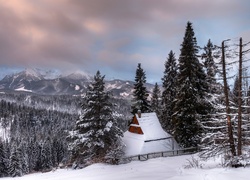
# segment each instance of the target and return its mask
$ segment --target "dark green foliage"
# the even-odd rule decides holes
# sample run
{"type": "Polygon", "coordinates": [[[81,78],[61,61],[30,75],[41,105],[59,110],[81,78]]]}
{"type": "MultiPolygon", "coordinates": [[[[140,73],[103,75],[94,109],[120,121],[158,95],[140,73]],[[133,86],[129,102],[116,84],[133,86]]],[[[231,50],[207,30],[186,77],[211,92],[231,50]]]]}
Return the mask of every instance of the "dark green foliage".
{"type": "Polygon", "coordinates": [[[148,92],[145,86],[146,80],[146,76],[144,71],[141,67],[141,65],[139,62],[136,72],[134,88],[133,96],[134,96],[131,109],[132,109],[132,114],[138,113],[136,112],[139,110],[141,110],[142,113],[146,112],[150,112],[150,107],[147,97],[148,99],[148,92]]]}
{"type": "Polygon", "coordinates": [[[205,59],[204,66],[206,71],[207,79],[207,83],[209,84],[208,88],[208,92],[211,93],[216,93],[218,90],[217,84],[218,86],[218,84],[216,80],[216,76],[218,73],[218,69],[215,62],[214,61],[214,53],[215,48],[213,44],[209,38],[207,45],[204,48],[205,53],[204,54],[205,59]]]}
{"type": "MultiPolygon", "coordinates": [[[[89,85],[87,93],[85,98],[86,106],[80,118],[76,123],[76,129],[72,133],[70,138],[72,141],[69,147],[72,152],[72,159],[78,164],[90,163],[97,162],[101,162],[105,161],[106,156],[111,150],[116,151],[121,151],[122,147],[121,138],[123,136],[123,132],[118,128],[117,121],[114,117],[112,110],[114,105],[110,101],[110,94],[107,92],[105,92],[104,85],[104,76],[102,76],[98,70],[94,77],[94,81],[89,85]]],[[[112,158],[112,156],[108,156],[108,158],[112,158]]]]}
{"type": "Polygon", "coordinates": [[[8,175],[8,161],[6,149],[5,145],[6,147],[5,142],[4,144],[0,138],[0,177],[4,177],[8,175]]]}
{"type": "Polygon", "coordinates": [[[67,144],[64,144],[64,141],[60,139],[61,140],[54,138],[52,144],[52,162],[53,166],[58,166],[64,159],[66,152],[65,152],[67,148],[64,146],[67,146],[67,144]]]}
{"type": "Polygon", "coordinates": [[[34,139],[30,139],[29,146],[26,153],[27,153],[28,157],[28,162],[30,171],[35,171],[33,170],[37,171],[40,170],[40,164],[39,166],[40,157],[39,159],[40,151],[40,147],[38,142],[34,139]]]}
{"type": "Polygon", "coordinates": [[[202,66],[197,57],[198,50],[197,43],[193,29],[192,24],[188,21],[185,34],[183,41],[181,45],[181,53],[179,59],[179,71],[177,79],[177,93],[175,103],[173,119],[174,127],[174,136],[178,143],[179,143],[184,147],[197,146],[200,142],[202,130],[201,123],[204,119],[208,112],[209,106],[205,99],[208,86],[206,80],[206,76],[202,68],[202,66]]]}
{"type": "Polygon", "coordinates": [[[173,131],[173,127],[172,116],[174,112],[174,100],[176,96],[176,89],[177,83],[176,85],[177,73],[177,67],[175,55],[172,50],[170,52],[168,55],[167,61],[165,62],[165,66],[164,75],[162,79],[163,83],[162,103],[163,105],[162,113],[161,117],[162,127],[170,133],[174,132],[173,131]]]}
{"type": "Polygon", "coordinates": [[[14,145],[15,146],[11,148],[11,153],[9,166],[9,170],[8,174],[13,177],[22,176],[23,172],[22,167],[21,151],[20,148],[18,148],[14,145]]]}
{"type": "MultiPolygon", "coordinates": [[[[0,123],[1,128],[8,134],[9,131],[10,135],[10,143],[5,145],[6,153],[5,157],[8,165],[9,171],[9,176],[19,176],[30,172],[37,171],[42,171],[50,169],[53,167],[57,167],[60,162],[66,157],[67,151],[66,130],[71,129],[76,120],[77,115],[64,113],[61,112],[43,109],[36,109],[31,107],[23,106],[1,100],[0,103],[0,117],[2,117],[0,123]],[[15,153],[21,154],[19,161],[21,165],[21,171],[17,170],[17,167],[15,159],[15,153]],[[46,143],[46,149],[42,151],[47,152],[41,156],[42,146],[42,142],[46,141],[48,138],[53,139],[46,143]],[[55,141],[59,142],[57,148],[51,141],[55,141]],[[11,151],[14,147],[19,152],[11,151]],[[14,156],[13,157],[7,152],[11,152],[14,156]],[[55,159],[55,161],[50,162],[55,159]]],[[[3,175],[7,177],[7,174],[3,175]]]]}
{"type": "Polygon", "coordinates": [[[157,83],[155,83],[155,84],[152,95],[151,104],[151,108],[154,113],[155,111],[157,115],[160,116],[161,106],[161,92],[159,87],[157,83]]]}
{"type": "Polygon", "coordinates": [[[52,166],[53,168],[52,159],[52,154],[51,143],[49,139],[47,140],[46,141],[41,143],[40,161],[41,169],[47,171],[47,170],[51,170],[52,166]]]}
{"type": "MultiPolygon", "coordinates": [[[[61,166],[67,164],[69,159],[68,142],[66,139],[68,132],[74,128],[79,113],[81,108],[80,104],[79,97],[62,95],[63,96],[47,96],[15,92],[0,94],[0,124],[2,131],[6,133],[6,137],[10,136],[9,142],[3,141],[5,154],[0,153],[0,163],[4,163],[5,165],[1,165],[0,170],[1,171],[0,176],[9,176],[8,171],[9,165],[12,149],[13,146],[21,148],[21,154],[22,174],[24,174],[36,171],[45,171],[49,170],[53,167],[61,166]],[[42,146],[46,141],[46,148],[42,146]],[[1,161],[1,157],[4,157],[4,161],[1,161]]],[[[130,115],[130,106],[127,100],[119,99],[118,100],[111,98],[112,103],[116,103],[116,106],[113,106],[112,111],[118,112],[117,115],[124,114],[126,118],[120,116],[118,127],[126,128],[127,126],[124,120],[130,115]]],[[[5,136],[0,138],[5,139],[5,136]]],[[[82,108],[85,109],[84,105],[82,108]]]]}

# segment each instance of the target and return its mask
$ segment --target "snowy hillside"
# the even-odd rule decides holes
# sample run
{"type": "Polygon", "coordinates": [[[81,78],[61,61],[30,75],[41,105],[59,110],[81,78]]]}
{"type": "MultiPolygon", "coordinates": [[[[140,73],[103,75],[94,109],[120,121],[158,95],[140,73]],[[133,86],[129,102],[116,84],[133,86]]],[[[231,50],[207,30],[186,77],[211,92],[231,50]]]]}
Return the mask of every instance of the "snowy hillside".
{"type": "Polygon", "coordinates": [[[71,179],[78,180],[86,179],[87,180],[129,180],[127,179],[135,180],[133,179],[140,180],[236,180],[248,180],[250,175],[249,168],[239,168],[235,169],[231,168],[222,168],[218,165],[221,163],[220,159],[214,160],[204,163],[202,169],[197,169],[195,168],[187,169],[184,167],[188,165],[188,160],[192,159],[190,154],[185,156],[182,156],[152,159],[144,162],[136,161],[127,164],[117,165],[95,164],[83,169],[78,170],[66,169],[61,169],[54,171],[46,173],[36,173],[17,178],[3,178],[0,180],[8,180],[12,179],[25,180],[45,180],[67,180],[71,179]]]}

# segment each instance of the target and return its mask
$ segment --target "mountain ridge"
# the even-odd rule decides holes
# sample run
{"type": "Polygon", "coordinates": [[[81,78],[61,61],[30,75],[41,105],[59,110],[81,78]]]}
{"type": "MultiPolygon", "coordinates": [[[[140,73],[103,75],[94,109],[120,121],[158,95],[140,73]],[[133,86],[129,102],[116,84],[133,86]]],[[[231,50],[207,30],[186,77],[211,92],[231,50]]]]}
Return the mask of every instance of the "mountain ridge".
{"type": "MultiPolygon", "coordinates": [[[[55,74],[57,75],[49,75],[50,71],[44,71],[40,69],[32,69],[28,68],[20,72],[15,73],[11,75],[6,75],[0,82],[0,91],[25,91],[37,94],[46,95],[81,95],[85,93],[89,84],[92,82],[93,78],[94,77],[89,74],[81,71],[77,71],[66,75],[55,74]]],[[[133,91],[134,83],[133,81],[125,80],[116,79],[112,80],[105,80],[105,86],[107,91],[111,91],[114,97],[118,98],[122,98],[131,99],[133,95],[133,91]]],[[[152,92],[153,85],[147,82],[146,86],[149,92],[152,92]]],[[[50,72],[54,73],[53,71],[50,72]]]]}

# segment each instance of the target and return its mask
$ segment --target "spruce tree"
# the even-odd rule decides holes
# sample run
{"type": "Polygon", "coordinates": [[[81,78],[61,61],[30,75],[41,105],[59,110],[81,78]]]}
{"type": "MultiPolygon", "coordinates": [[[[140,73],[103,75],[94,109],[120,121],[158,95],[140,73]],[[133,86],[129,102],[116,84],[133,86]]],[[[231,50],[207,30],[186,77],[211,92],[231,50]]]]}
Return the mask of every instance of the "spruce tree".
{"type": "Polygon", "coordinates": [[[11,153],[9,166],[9,170],[8,174],[13,177],[21,176],[23,175],[22,166],[21,153],[20,149],[15,146],[17,145],[14,145],[11,150],[11,153]]]}
{"type": "Polygon", "coordinates": [[[54,167],[57,167],[62,161],[65,155],[65,148],[62,140],[58,139],[55,137],[53,138],[52,147],[52,162],[54,167]]]}
{"type": "Polygon", "coordinates": [[[36,171],[40,170],[37,168],[38,164],[39,160],[40,161],[39,157],[40,153],[40,147],[38,143],[38,142],[35,141],[35,139],[31,138],[29,144],[28,153],[27,151],[28,155],[28,159],[29,169],[32,170],[38,170],[36,171]]]}
{"type": "Polygon", "coordinates": [[[175,55],[172,50],[171,50],[169,54],[168,55],[167,61],[165,62],[165,66],[164,75],[162,79],[163,84],[162,101],[163,106],[162,111],[161,120],[163,128],[170,133],[174,132],[173,131],[173,126],[172,117],[174,110],[174,101],[176,94],[176,86],[177,70],[178,68],[177,67],[175,55]]]}
{"type": "Polygon", "coordinates": [[[5,145],[0,138],[0,177],[3,177],[7,176],[8,172],[8,166],[7,168],[8,164],[7,159],[7,155],[5,147],[5,145]]]}
{"type": "Polygon", "coordinates": [[[205,60],[204,65],[206,72],[208,87],[208,92],[212,94],[215,93],[219,92],[218,91],[219,86],[216,79],[216,75],[218,74],[218,68],[214,60],[214,52],[215,48],[213,44],[210,39],[209,39],[206,46],[204,48],[205,53],[204,54],[205,60]]]}
{"type": "Polygon", "coordinates": [[[132,107],[132,114],[136,114],[139,109],[142,113],[146,112],[150,112],[150,107],[147,97],[148,99],[148,95],[149,95],[145,85],[146,81],[146,76],[144,71],[141,67],[141,64],[139,63],[136,71],[135,82],[134,87],[132,107]]]}
{"type": "Polygon", "coordinates": [[[23,141],[19,146],[17,149],[17,151],[20,151],[18,152],[21,156],[20,160],[21,158],[22,173],[25,174],[29,173],[29,169],[28,160],[27,148],[28,148],[26,143],[24,139],[23,141]]]}
{"type": "Polygon", "coordinates": [[[160,100],[161,96],[161,92],[159,87],[157,83],[155,83],[155,84],[152,95],[151,104],[151,108],[154,113],[155,111],[157,115],[160,116],[161,104],[161,98],[160,100]]]}
{"type": "Polygon", "coordinates": [[[121,138],[123,136],[123,132],[118,128],[117,121],[114,117],[112,110],[113,110],[113,105],[110,101],[110,92],[105,92],[104,81],[104,76],[102,76],[98,70],[94,77],[94,81],[88,86],[88,88],[85,99],[86,103],[85,108],[79,119],[76,123],[76,129],[71,133],[71,137],[73,141],[70,145],[70,150],[73,152],[72,157],[75,162],[79,164],[86,163],[101,162],[106,161],[110,162],[115,159],[119,159],[119,156],[122,155],[123,145],[121,138]]]}
{"type": "Polygon", "coordinates": [[[42,171],[47,171],[52,169],[52,153],[51,144],[49,140],[44,141],[41,145],[41,150],[40,159],[41,167],[42,171]]]}
{"type": "Polygon", "coordinates": [[[197,58],[198,50],[197,42],[195,36],[192,26],[192,22],[188,22],[187,25],[185,35],[183,41],[181,45],[181,51],[179,59],[179,70],[177,78],[177,93],[175,102],[174,113],[173,117],[174,129],[173,133],[176,140],[184,147],[190,147],[192,146],[197,147],[200,142],[202,130],[201,123],[204,119],[207,113],[208,104],[206,100],[206,92],[208,87],[206,80],[206,76],[202,68],[202,65],[197,58]]]}

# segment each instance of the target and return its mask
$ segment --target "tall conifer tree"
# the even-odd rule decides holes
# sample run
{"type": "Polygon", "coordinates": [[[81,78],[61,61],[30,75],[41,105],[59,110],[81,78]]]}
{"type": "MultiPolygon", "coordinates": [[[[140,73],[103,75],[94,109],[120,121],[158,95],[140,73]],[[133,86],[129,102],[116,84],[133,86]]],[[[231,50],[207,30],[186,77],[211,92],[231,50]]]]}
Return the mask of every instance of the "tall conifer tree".
{"type": "Polygon", "coordinates": [[[20,149],[15,146],[17,145],[14,145],[11,150],[11,153],[9,166],[9,170],[8,174],[13,177],[21,176],[23,175],[22,164],[21,153],[20,149]]]}
{"type": "Polygon", "coordinates": [[[94,81],[89,85],[85,98],[86,102],[86,108],[80,117],[76,124],[76,130],[72,132],[72,137],[73,141],[70,145],[70,149],[73,153],[73,158],[78,164],[95,162],[112,161],[112,159],[118,159],[122,155],[123,145],[121,138],[123,136],[123,132],[118,128],[117,121],[114,117],[112,111],[113,105],[110,101],[110,94],[107,92],[105,92],[104,81],[104,76],[102,76],[98,70],[94,77],[94,81]]]}
{"type": "Polygon", "coordinates": [[[151,102],[151,108],[154,113],[155,111],[158,116],[160,115],[161,105],[161,98],[160,100],[161,96],[161,92],[158,84],[156,82],[153,90],[153,92],[151,102]]]}
{"type": "Polygon", "coordinates": [[[7,165],[7,159],[6,155],[7,155],[5,148],[5,145],[2,141],[0,137],[0,177],[4,177],[7,176],[8,172],[7,169],[8,171],[7,167],[8,163],[7,165]]]}
{"type": "Polygon", "coordinates": [[[175,103],[173,120],[174,126],[174,136],[179,143],[184,147],[197,146],[200,142],[201,135],[202,131],[201,122],[207,113],[207,108],[208,104],[205,97],[208,86],[207,87],[206,76],[202,68],[202,65],[199,61],[197,57],[198,51],[197,40],[196,42],[195,34],[192,27],[192,23],[188,21],[186,28],[185,36],[181,45],[181,51],[179,59],[179,71],[177,79],[177,93],[175,103]]]}
{"type": "Polygon", "coordinates": [[[137,113],[138,110],[141,110],[141,112],[148,112],[150,111],[150,107],[147,97],[148,99],[148,95],[149,95],[145,85],[146,81],[146,76],[144,71],[141,67],[141,64],[139,63],[136,71],[135,82],[134,86],[134,90],[133,94],[134,98],[133,97],[132,111],[133,114],[137,113]]]}
{"type": "Polygon", "coordinates": [[[167,61],[165,62],[165,66],[164,75],[162,79],[163,85],[162,102],[163,106],[161,118],[162,124],[165,130],[166,130],[170,133],[174,132],[173,131],[173,128],[172,117],[174,110],[174,101],[176,94],[176,85],[177,71],[177,67],[175,55],[172,50],[171,50],[169,54],[168,55],[167,61]]]}

